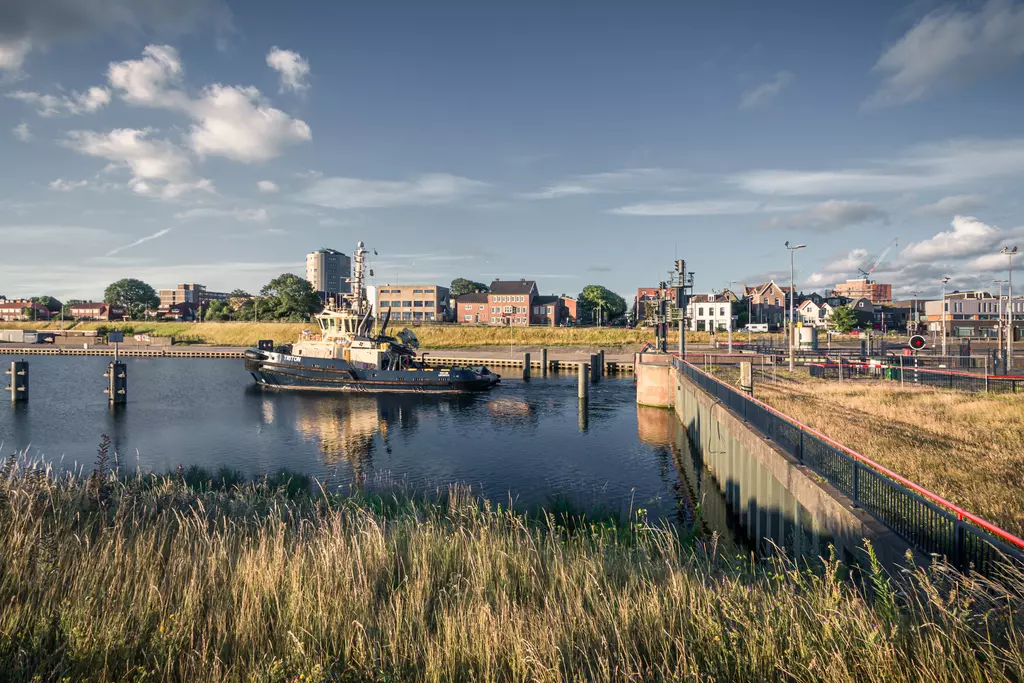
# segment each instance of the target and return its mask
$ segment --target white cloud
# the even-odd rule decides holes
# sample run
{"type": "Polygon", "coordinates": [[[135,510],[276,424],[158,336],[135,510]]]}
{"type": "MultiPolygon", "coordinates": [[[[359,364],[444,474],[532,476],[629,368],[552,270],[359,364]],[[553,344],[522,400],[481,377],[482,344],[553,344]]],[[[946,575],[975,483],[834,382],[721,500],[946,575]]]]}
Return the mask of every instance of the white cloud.
{"type": "Polygon", "coordinates": [[[310,88],[307,79],[310,72],[309,62],[296,52],[289,50],[284,50],[275,46],[267,53],[266,64],[280,73],[280,86],[281,92],[288,90],[299,93],[310,88]]]}
{"type": "Polygon", "coordinates": [[[0,5],[0,70],[19,72],[31,51],[43,49],[55,42],[106,35],[176,35],[204,26],[219,31],[231,30],[230,12],[223,0],[79,0],[4,0],[0,5]]]}
{"type": "Polygon", "coordinates": [[[89,181],[85,180],[67,180],[59,178],[49,184],[50,189],[58,191],[70,191],[86,187],[89,185],[89,181]]]}
{"type": "Polygon", "coordinates": [[[768,103],[775,99],[782,91],[794,81],[794,77],[792,73],[785,71],[780,71],[770,80],[742,94],[740,108],[750,108],[760,106],[768,103]]]}
{"type": "Polygon", "coordinates": [[[933,203],[918,207],[915,212],[920,214],[945,216],[968,213],[984,206],[985,200],[983,196],[975,194],[965,194],[944,197],[933,203]]]}
{"type": "Polygon", "coordinates": [[[300,201],[316,205],[341,209],[377,208],[400,206],[428,205],[449,203],[479,191],[486,187],[486,183],[444,173],[424,174],[412,180],[402,181],[369,180],[343,177],[325,178],[317,181],[297,196],[300,201]]]}
{"type": "Polygon", "coordinates": [[[260,192],[265,193],[277,193],[280,189],[278,185],[272,181],[266,180],[262,180],[257,182],[257,186],[260,192]]]}
{"type": "Polygon", "coordinates": [[[679,182],[691,175],[684,171],[658,168],[632,168],[609,172],[579,175],[549,186],[537,192],[522,194],[525,199],[556,199],[574,196],[632,192],[647,190],[661,190],[678,189],[679,182]]]}
{"type": "Polygon", "coordinates": [[[34,135],[30,131],[28,124],[23,122],[12,128],[11,131],[15,138],[22,142],[29,142],[34,139],[34,135]]]}
{"type": "Polygon", "coordinates": [[[132,129],[118,129],[107,133],[98,133],[90,131],[71,131],[64,144],[82,154],[107,159],[117,165],[129,169],[133,175],[129,185],[136,194],[171,199],[193,190],[213,191],[213,185],[209,180],[197,177],[193,170],[191,160],[182,149],[164,140],[149,140],[147,131],[132,129]]]}
{"type": "Polygon", "coordinates": [[[867,108],[904,104],[921,98],[938,88],[948,88],[964,84],[1005,68],[1024,56],[1024,7],[1007,0],[990,0],[977,11],[959,11],[949,8],[930,13],[909,30],[903,37],[884,52],[874,66],[874,71],[884,75],[884,84],[863,104],[867,108]]]}
{"type": "Polygon", "coordinates": [[[702,201],[679,202],[660,201],[640,203],[611,209],[609,213],[619,215],[642,216],[696,216],[745,214],[757,212],[761,204],[751,201],[719,200],[700,200],[702,201]]]}
{"type": "Polygon", "coordinates": [[[105,88],[97,87],[92,87],[83,93],[74,92],[71,96],[62,95],[58,96],[28,91],[16,91],[6,94],[9,97],[37,107],[38,114],[43,117],[53,117],[63,115],[78,115],[95,112],[107,105],[111,98],[110,91],[105,88]]]}
{"type": "Polygon", "coordinates": [[[184,71],[176,49],[165,45],[150,45],[145,50],[141,59],[112,63],[107,71],[110,84],[126,102],[142,106],[163,108],[184,113],[194,120],[188,138],[189,146],[198,154],[221,156],[245,163],[260,162],[279,156],[287,146],[310,140],[312,136],[308,125],[265,102],[259,90],[254,87],[230,86],[214,83],[204,88],[198,98],[190,97],[184,90],[177,88],[184,71]]]}
{"type": "Polygon", "coordinates": [[[884,193],[903,192],[948,187],[962,187],[1024,172],[1024,137],[1002,140],[956,140],[939,143],[919,145],[894,158],[875,160],[863,166],[837,170],[815,171],[801,171],[770,169],[746,172],[733,176],[731,182],[748,191],[768,195],[822,195],[884,193]]]}
{"type": "Polygon", "coordinates": [[[0,40],[0,71],[7,71],[12,73],[16,73],[20,72],[26,58],[32,48],[31,40],[27,38],[0,40]]]}
{"type": "Polygon", "coordinates": [[[1003,235],[999,228],[987,224],[976,218],[967,216],[955,216],[951,222],[952,230],[938,233],[928,239],[909,244],[902,252],[903,257],[911,261],[932,261],[945,258],[959,259],[982,254],[988,251],[993,251],[1003,235]]]}
{"type": "Polygon", "coordinates": [[[812,273],[805,282],[806,286],[814,288],[823,287],[830,288],[839,282],[858,277],[860,268],[866,267],[869,253],[864,249],[858,248],[852,250],[842,257],[825,265],[822,270],[812,273]]]}
{"type": "Polygon", "coordinates": [[[868,222],[888,222],[888,213],[873,204],[859,201],[830,200],[815,205],[802,212],[785,217],[776,217],[767,222],[767,227],[784,228],[809,229],[819,231],[830,231],[868,222]]]}
{"type": "Polygon", "coordinates": [[[205,208],[196,208],[174,214],[174,218],[181,220],[188,220],[200,218],[230,218],[242,222],[266,223],[269,219],[269,215],[266,209],[262,208],[256,209],[227,209],[205,208]]]}
{"type": "Polygon", "coordinates": [[[170,108],[188,108],[188,97],[181,91],[168,89],[170,85],[179,83],[183,74],[183,68],[177,51],[174,47],[166,45],[150,45],[144,48],[142,59],[114,62],[109,65],[107,75],[110,85],[119,92],[121,98],[128,103],[144,106],[170,108]]]}
{"type": "Polygon", "coordinates": [[[222,156],[241,162],[257,162],[266,161],[280,155],[284,147],[312,139],[310,128],[304,121],[293,119],[283,112],[262,103],[259,91],[253,87],[245,88],[215,84],[205,90],[202,98],[193,103],[191,110],[197,122],[191,129],[190,144],[197,153],[222,156]]]}

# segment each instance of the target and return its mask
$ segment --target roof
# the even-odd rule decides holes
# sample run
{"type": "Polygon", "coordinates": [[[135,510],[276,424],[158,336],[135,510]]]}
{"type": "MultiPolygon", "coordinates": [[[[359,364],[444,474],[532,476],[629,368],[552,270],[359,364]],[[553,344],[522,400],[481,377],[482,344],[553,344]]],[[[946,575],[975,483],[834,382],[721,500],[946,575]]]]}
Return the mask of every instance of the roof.
{"type": "Polygon", "coordinates": [[[557,303],[562,299],[558,296],[539,296],[535,298],[533,303],[537,305],[545,305],[557,303]]]}
{"type": "Polygon", "coordinates": [[[81,308],[84,309],[86,308],[91,309],[98,307],[108,306],[109,304],[102,302],[81,302],[74,304],[70,305],[69,308],[73,310],[81,308]]]}
{"type": "Polygon", "coordinates": [[[529,294],[536,286],[535,281],[522,279],[517,281],[506,281],[494,280],[490,286],[490,292],[494,294],[529,294]]]}
{"type": "Polygon", "coordinates": [[[461,304],[464,303],[488,303],[488,293],[469,293],[460,295],[456,299],[457,303],[461,304]]]}

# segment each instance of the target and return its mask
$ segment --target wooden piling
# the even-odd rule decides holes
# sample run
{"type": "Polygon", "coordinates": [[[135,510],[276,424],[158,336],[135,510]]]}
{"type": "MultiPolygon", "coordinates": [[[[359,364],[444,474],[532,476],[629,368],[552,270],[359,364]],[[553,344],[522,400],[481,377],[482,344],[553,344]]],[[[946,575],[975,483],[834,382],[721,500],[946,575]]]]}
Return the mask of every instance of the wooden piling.
{"type": "Polygon", "coordinates": [[[531,372],[531,355],[528,351],[523,354],[523,379],[529,379],[531,372]]]}
{"type": "Polygon", "coordinates": [[[547,376],[549,368],[548,367],[548,352],[546,348],[541,349],[541,360],[542,376],[547,376]]]}
{"type": "Polygon", "coordinates": [[[594,383],[600,381],[600,372],[599,370],[600,358],[599,354],[592,354],[590,357],[590,380],[594,383]]]}
{"type": "Polygon", "coordinates": [[[589,382],[588,378],[589,372],[589,364],[584,362],[579,363],[578,382],[578,398],[584,400],[588,399],[589,395],[589,382]]]}

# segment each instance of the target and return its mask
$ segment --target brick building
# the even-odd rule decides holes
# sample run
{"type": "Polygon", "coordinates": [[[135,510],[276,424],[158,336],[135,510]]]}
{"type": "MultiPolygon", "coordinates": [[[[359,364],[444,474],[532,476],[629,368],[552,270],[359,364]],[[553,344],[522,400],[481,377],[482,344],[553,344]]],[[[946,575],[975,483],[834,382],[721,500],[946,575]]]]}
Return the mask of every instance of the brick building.
{"type": "Polygon", "coordinates": [[[23,299],[9,299],[0,298],[0,320],[5,321],[19,321],[48,320],[50,316],[49,310],[42,304],[23,299]]]}
{"type": "Polygon", "coordinates": [[[892,285],[872,281],[862,278],[849,281],[836,285],[833,291],[834,295],[847,297],[854,300],[862,298],[866,298],[873,303],[879,304],[883,303],[887,304],[892,302],[892,285]]]}
{"type": "Polygon", "coordinates": [[[391,309],[391,320],[431,322],[444,322],[451,319],[450,288],[436,285],[381,285],[375,290],[372,304],[379,320],[391,309]]]}
{"type": "Polygon", "coordinates": [[[71,305],[68,310],[72,318],[79,320],[103,320],[108,321],[122,318],[126,315],[126,311],[123,306],[111,305],[104,302],[82,302],[80,303],[71,305]]]}
{"type": "Polygon", "coordinates": [[[525,326],[558,326],[576,319],[576,301],[567,297],[539,295],[535,281],[522,279],[518,281],[504,281],[496,280],[491,283],[489,292],[461,295],[456,301],[456,321],[463,324],[476,324],[525,326]]]}

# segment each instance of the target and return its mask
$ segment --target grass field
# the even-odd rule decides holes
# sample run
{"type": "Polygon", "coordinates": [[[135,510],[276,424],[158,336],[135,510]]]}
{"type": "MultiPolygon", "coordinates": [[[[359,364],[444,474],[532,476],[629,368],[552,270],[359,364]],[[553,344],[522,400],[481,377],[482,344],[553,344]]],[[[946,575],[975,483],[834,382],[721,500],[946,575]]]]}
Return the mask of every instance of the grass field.
{"type": "MultiPolygon", "coordinates": [[[[596,346],[605,347],[647,343],[654,340],[654,332],[648,328],[633,329],[617,328],[561,328],[535,327],[510,330],[506,328],[474,327],[459,325],[409,326],[417,334],[423,348],[458,348],[509,345],[510,339],[517,345],[572,346],[596,346]]],[[[315,328],[315,323],[277,323],[231,322],[191,323],[131,322],[117,325],[118,329],[164,337],[170,336],[181,342],[225,346],[250,346],[260,339],[273,339],[279,343],[295,341],[303,330],[315,328]]],[[[60,323],[0,323],[0,329],[60,329],[60,323]]],[[[86,322],[74,325],[73,329],[83,330],[114,327],[109,323],[86,322]]],[[[708,342],[707,333],[693,333],[687,338],[695,343],[708,342]]],[[[403,327],[399,324],[390,328],[397,331],[403,327]]]]}
{"type": "Polygon", "coordinates": [[[1023,574],[1013,574],[998,585],[956,575],[945,567],[913,568],[891,579],[876,567],[858,583],[833,562],[815,574],[782,563],[760,564],[721,556],[669,528],[650,528],[639,514],[629,524],[590,523],[572,515],[527,516],[481,502],[464,490],[452,489],[429,498],[398,489],[386,494],[328,494],[319,486],[278,478],[243,485],[229,472],[202,485],[195,475],[117,479],[98,471],[88,478],[57,478],[7,465],[0,478],[0,670],[7,681],[669,681],[998,681],[1024,678],[1023,574]]]}
{"type": "MultiPolygon", "coordinates": [[[[901,387],[897,382],[866,380],[840,382],[809,378],[806,369],[799,369],[792,375],[780,369],[777,383],[762,382],[756,385],[755,396],[776,408],[972,512],[1024,538],[1024,395],[977,394],[924,387],[901,387]]],[[[720,368],[720,374],[734,383],[738,374],[735,368],[720,368]]]]}

